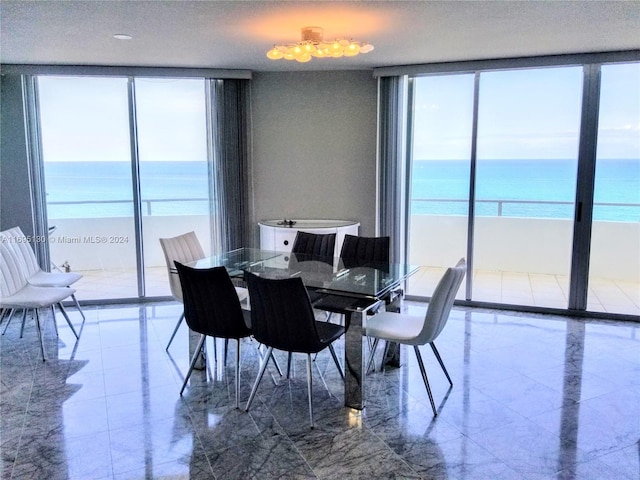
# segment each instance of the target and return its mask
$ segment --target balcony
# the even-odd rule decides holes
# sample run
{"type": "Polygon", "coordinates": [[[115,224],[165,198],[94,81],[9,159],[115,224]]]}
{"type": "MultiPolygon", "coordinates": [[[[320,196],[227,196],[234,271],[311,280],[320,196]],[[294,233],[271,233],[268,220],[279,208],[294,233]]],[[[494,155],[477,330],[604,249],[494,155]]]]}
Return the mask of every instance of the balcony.
{"type": "MultiPolygon", "coordinates": [[[[499,205],[496,216],[477,216],[472,298],[477,301],[565,309],[568,302],[568,293],[572,220],[557,218],[523,218],[500,216],[504,205],[499,205]],[[538,240],[532,244],[527,236],[534,230],[538,240]]],[[[131,217],[107,217],[103,218],[69,218],[51,220],[58,227],[50,239],[51,259],[58,267],[67,261],[73,271],[83,274],[84,278],[76,284],[79,300],[93,300],[137,297],[136,259],[133,238],[133,221],[131,217]]],[[[588,304],[588,311],[640,315],[640,223],[594,221],[592,251],[607,253],[591,259],[588,304]]],[[[407,295],[429,296],[446,267],[466,253],[467,216],[420,214],[411,216],[410,237],[410,263],[424,266],[409,281],[407,295]]],[[[145,295],[150,297],[170,295],[164,258],[157,239],[195,230],[205,250],[209,251],[209,221],[207,215],[154,215],[151,203],[147,202],[143,219],[145,270],[145,295]]],[[[462,288],[458,298],[464,296],[462,288]]]]}

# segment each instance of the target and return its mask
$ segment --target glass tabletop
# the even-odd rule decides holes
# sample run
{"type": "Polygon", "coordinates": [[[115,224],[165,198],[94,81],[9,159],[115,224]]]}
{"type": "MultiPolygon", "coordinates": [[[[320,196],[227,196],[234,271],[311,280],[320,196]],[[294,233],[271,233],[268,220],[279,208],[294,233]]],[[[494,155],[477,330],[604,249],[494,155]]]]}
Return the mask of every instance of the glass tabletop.
{"type": "Polygon", "coordinates": [[[188,264],[196,268],[210,268],[218,266],[226,267],[231,277],[241,277],[245,271],[269,278],[287,278],[299,276],[308,288],[350,295],[372,297],[378,298],[396,287],[406,278],[418,271],[418,266],[401,264],[348,261],[338,258],[313,256],[246,248],[242,248],[219,255],[208,257],[188,264]]]}

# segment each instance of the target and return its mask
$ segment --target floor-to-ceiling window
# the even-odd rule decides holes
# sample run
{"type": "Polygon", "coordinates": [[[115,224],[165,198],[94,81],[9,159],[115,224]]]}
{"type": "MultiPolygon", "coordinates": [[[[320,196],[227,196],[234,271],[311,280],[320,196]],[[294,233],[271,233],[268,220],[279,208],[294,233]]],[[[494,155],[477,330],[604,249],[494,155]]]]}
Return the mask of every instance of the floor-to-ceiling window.
{"type": "Polygon", "coordinates": [[[565,308],[568,301],[568,294],[581,110],[582,67],[567,67],[481,72],[479,79],[479,93],[473,260],[474,270],[472,300],[510,304],[565,308]]]}
{"type": "Polygon", "coordinates": [[[47,209],[49,228],[56,227],[49,238],[50,256],[54,265],[83,273],[85,277],[78,285],[77,297],[81,299],[108,298],[114,294],[114,286],[122,297],[134,297],[138,295],[136,275],[136,253],[128,97],[128,78],[68,77],[56,77],[44,76],[37,79],[47,209]]]}
{"type": "Polygon", "coordinates": [[[208,143],[206,80],[202,78],[190,79],[116,77],[39,76],[37,80],[39,112],[48,222],[55,229],[50,236],[50,258],[60,268],[69,268],[84,275],[77,288],[77,297],[82,300],[160,296],[170,295],[165,263],[158,239],[195,230],[205,250],[209,252],[213,233],[211,226],[212,188],[208,143]]]}
{"type": "Polygon", "coordinates": [[[170,295],[165,263],[158,239],[176,236],[194,230],[206,253],[210,250],[211,241],[209,165],[207,151],[207,133],[205,88],[203,79],[136,78],[135,82],[138,147],[140,166],[140,188],[142,207],[142,226],[144,242],[145,291],[147,296],[170,295]]]}
{"type": "Polygon", "coordinates": [[[601,77],[594,200],[594,207],[589,275],[588,310],[639,314],[640,306],[640,63],[631,64],[603,65],[601,69],[601,77]]]}
{"type": "MultiPolygon", "coordinates": [[[[446,266],[455,264],[460,257],[466,257],[470,168],[474,83],[474,76],[467,74],[439,75],[414,79],[413,130],[411,177],[411,197],[409,223],[409,263],[422,266],[421,270],[409,280],[408,290],[412,295],[430,296],[446,266]]],[[[459,298],[464,298],[464,287],[458,294],[459,298]]]]}
{"type": "Polygon", "coordinates": [[[483,303],[569,309],[571,286],[588,293],[588,305],[579,305],[578,309],[636,315],[640,314],[640,109],[639,94],[640,63],[571,64],[522,62],[510,69],[505,61],[497,68],[489,62],[469,70],[465,64],[449,70],[439,65],[433,72],[410,76],[410,174],[409,217],[407,233],[408,261],[423,266],[421,274],[408,283],[408,295],[429,296],[444,268],[466,252],[471,265],[470,278],[457,297],[483,303]],[[578,167],[596,162],[592,217],[586,219],[592,233],[590,247],[585,250],[574,232],[574,218],[581,218],[582,204],[576,206],[576,197],[591,192],[587,176],[578,167]],[[584,275],[576,282],[575,254],[584,250],[577,263],[589,264],[589,279],[584,275]],[[588,113],[599,109],[597,136],[590,133],[594,117],[588,113]],[[595,79],[598,88],[583,89],[584,82],[595,79]],[[597,158],[592,158],[589,147],[597,145],[597,158]]]}

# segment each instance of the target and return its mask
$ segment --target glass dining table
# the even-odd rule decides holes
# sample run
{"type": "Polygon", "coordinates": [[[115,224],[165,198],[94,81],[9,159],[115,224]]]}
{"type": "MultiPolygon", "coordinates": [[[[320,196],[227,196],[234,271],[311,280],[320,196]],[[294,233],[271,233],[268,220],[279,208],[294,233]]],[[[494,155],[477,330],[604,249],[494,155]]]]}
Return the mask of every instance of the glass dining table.
{"type": "Polygon", "coordinates": [[[345,315],[347,328],[345,335],[345,387],[344,402],[345,406],[361,410],[365,405],[364,394],[365,362],[362,337],[365,332],[367,313],[378,308],[384,303],[382,299],[401,285],[406,278],[418,271],[418,266],[388,263],[351,262],[338,258],[328,258],[248,248],[241,248],[218,255],[211,256],[188,264],[196,268],[207,268],[224,266],[232,278],[242,278],[246,271],[269,278],[279,278],[300,277],[309,291],[314,307],[345,315]]]}

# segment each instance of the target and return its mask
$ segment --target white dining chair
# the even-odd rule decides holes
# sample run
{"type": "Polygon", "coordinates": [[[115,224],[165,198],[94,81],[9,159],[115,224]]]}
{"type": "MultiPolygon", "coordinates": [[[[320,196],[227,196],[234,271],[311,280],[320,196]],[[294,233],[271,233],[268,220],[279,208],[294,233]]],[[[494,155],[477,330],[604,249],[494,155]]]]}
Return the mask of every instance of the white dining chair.
{"type": "MultiPolygon", "coordinates": [[[[22,268],[27,278],[27,282],[31,285],[39,287],[69,287],[82,278],[82,275],[74,272],[49,272],[42,270],[38,262],[34,251],[20,227],[14,227],[0,233],[8,237],[8,243],[18,257],[22,268]]],[[[77,299],[73,292],[70,296],[84,321],[85,316],[77,299]]]]}
{"type": "MultiPolygon", "coordinates": [[[[175,237],[159,239],[164,255],[169,278],[170,291],[174,299],[182,303],[183,299],[182,289],[179,276],[175,267],[174,261],[185,264],[204,258],[205,254],[195,232],[192,231],[175,237]]],[[[246,288],[239,287],[235,287],[236,294],[241,302],[248,298],[248,292],[246,288]]],[[[173,331],[166,348],[168,350],[184,318],[184,310],[173,331]]]]}
{"type": "Polygon", "coordinates": [[[366,335],[374,340],[367,365],[367,371],[373,360],[379,340],[413,346],[433,411],[435,417],[437,412],[420,351],[419,346],[429,344],[433,351],[451,386],[453,384],[434,342],[442,331],[446,324],[458,290],[466,272],[466,259],[462,259],[453,267],[448,268],[436,287],[430,300],[424,317],[391,312],[381,312],[367,319],[366,330],[366,335]]]}
{"type": "Polygon", "coordinates": [[[43,362],[46,360],[39,310],[43,308],[50,308],[52,312],[56,331],[58,333],[57,325],[55,319],[55,305],[59,308],[77,340],[79,336],[70,320],[61,302],[74,294],[75,290],[68,287],[40,287],[29,284],[23,268],[22,260],[17,255],[5,237],[0,237],[0,308],[10,310],[23,309],[23,324],[29,310],[34,312],[36,326],[38,333],[43,362]]]}

